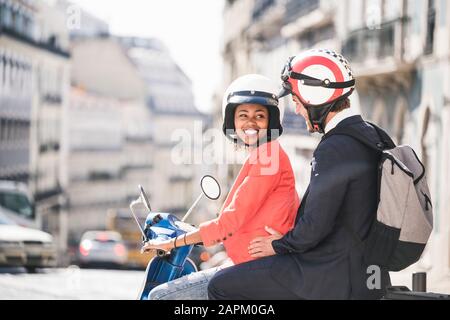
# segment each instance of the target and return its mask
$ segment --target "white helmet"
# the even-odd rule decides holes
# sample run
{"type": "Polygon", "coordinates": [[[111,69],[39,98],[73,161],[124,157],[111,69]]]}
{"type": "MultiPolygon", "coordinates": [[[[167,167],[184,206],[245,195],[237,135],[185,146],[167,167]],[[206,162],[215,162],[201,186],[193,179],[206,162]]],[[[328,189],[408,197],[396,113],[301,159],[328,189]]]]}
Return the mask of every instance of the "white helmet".
{"type": "Polygon", "coordinates": [[[280,88],[277,83],[266,77],[256,74],[251,74],[240,77],[232,82],[224,94],[222,106],[223,124],[223,131],[226,136],[232,140],[237,141],[235,135],[231,134],[235,129],[234,120],[234,116],[237,106],[244,104],[257,104],[265,106],[269,112],[268,142],[271,140],[270,134],[270,130],[279,130],[278,136],[281,136],[283,129],[281,124],[284,117],[284,107],[280,106],[277,94],[280,88]]]}
{"type": "Polygon", "coordinates": [[[290,58],[282,71],[283,90],[279,95],[280,98],[288,94],[292,94],[298,97],[308,111],[310,119],[314,128],[319,132],[323,132],[324,120],[334,105],[348,97],[354,92],[355,86],[355,80],[351,69],[347,60],[341,55],[331,50],[325,49],[313,49],[290,58]]]}

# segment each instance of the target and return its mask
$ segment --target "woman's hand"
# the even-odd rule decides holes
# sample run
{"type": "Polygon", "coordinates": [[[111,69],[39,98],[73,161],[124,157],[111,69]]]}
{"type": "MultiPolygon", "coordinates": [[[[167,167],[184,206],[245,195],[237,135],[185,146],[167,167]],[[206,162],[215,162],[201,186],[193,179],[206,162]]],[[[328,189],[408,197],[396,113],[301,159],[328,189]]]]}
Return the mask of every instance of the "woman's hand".
{"type": "Polygon", "coordinates": [[[271,228],[266,226],[265,230],[271,235],[267,237],[259,237],[251,241],[248,250],[249,253],[252,258],[260,258],[265,257],[272,256],[276,254],[272,246],[272,241],[281,239],[283,236],[282,234],[271,228]]]}
{"type": "Polygon", "coordinates": [[[141,249],[141,253],[147,253],[153,250],[163,250],[167,252],[173,249],[174,248],[173,241],[171,240],[151,240],[147,242],[146,242],[142,248],[141,249]]]}

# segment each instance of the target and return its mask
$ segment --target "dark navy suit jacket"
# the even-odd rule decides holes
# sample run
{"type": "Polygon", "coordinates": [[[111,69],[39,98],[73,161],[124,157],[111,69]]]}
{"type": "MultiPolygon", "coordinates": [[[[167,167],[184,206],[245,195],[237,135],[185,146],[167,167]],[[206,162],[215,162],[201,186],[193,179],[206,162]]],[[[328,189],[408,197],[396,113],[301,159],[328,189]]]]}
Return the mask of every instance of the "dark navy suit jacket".
{"type": "MultiPolygon", "coordinates": [[[[365,238],[376,215],[377,203],[377,170],[379,155],[352,137],[341,135],[328,136],[332,129],[321,142],[315,151],[312,166],[310,184],[300,206],[295,227],[281,239],[273,242],[273,246],[277,254],[271,273],[275,280],[296,294],[299,298],[312,299],[380,299],[390,283],[389,274],[385,269],[380,272],[380,290],[372,288],[378,284],[376,278],[370,278],[374,273],[363,260],[363,248],[359,246],[345,224],[345,220],[361,239],[365,238]]],[[[350,126],[375,143],[381,141],[374,128],[368,124],[359,116],[353,116],[340,122],[337,127],[350,126]]]]}

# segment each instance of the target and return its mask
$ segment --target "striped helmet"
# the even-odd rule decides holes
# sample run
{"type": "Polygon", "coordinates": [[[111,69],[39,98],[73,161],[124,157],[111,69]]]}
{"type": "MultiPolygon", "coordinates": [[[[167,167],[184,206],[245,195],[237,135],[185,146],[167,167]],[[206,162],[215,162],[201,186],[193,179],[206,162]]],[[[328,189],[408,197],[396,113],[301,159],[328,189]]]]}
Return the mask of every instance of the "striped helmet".
{"type": "Polygon", "coordinates": [[[283,91],[278,95],[281,97],[290,94],[296,95],[305,106],[321,106],[331,104],[336,101],[341,100],[351,95],[355,88],[355,80],[351,69],[347,60],[341,55],[331,50],[323,49],[313,49],[290,58],[282,71],[283,91]]]}

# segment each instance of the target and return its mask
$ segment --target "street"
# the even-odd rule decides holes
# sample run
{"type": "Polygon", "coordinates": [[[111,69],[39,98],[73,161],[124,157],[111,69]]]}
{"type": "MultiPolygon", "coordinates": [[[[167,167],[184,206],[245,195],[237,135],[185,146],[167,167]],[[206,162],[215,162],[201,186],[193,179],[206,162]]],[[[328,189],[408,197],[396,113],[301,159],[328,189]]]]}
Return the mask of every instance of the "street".
{"type": "Polygon", "coordinates": [[[84,269],[80,269],[75,266],[64,269],[41,269],[35,274],[30,274],[21,268],[0,268],[0,300],[17,300],[26,299],[33,300],[37,299],[50,300],[58,299],[69,300],[133,300],[137,298],[144,276],[144,271],[114,270],[84,269]]]}
{"type": "MultiPolygon", "coordinates": [[[[97,300],[135,300],[139,293],[144,276],[144,271],[118,270],[86,269],[80,269],[76,266],[72,266],[64,269],[40,269],[37,273],[33,274],[27,273],[25,269],[21,268],[0,268],[0,300],[97,300]]],[[[391,273],[391,277],[393,285],[403,285],[411,288],[411,273],[391,273]]],[[[428,291],[444,293],[450,294],[449,290],[450,286],[450,278],[445,278],[438,282],[433,280],[433,285],[429,286],[428,291]]]]}

